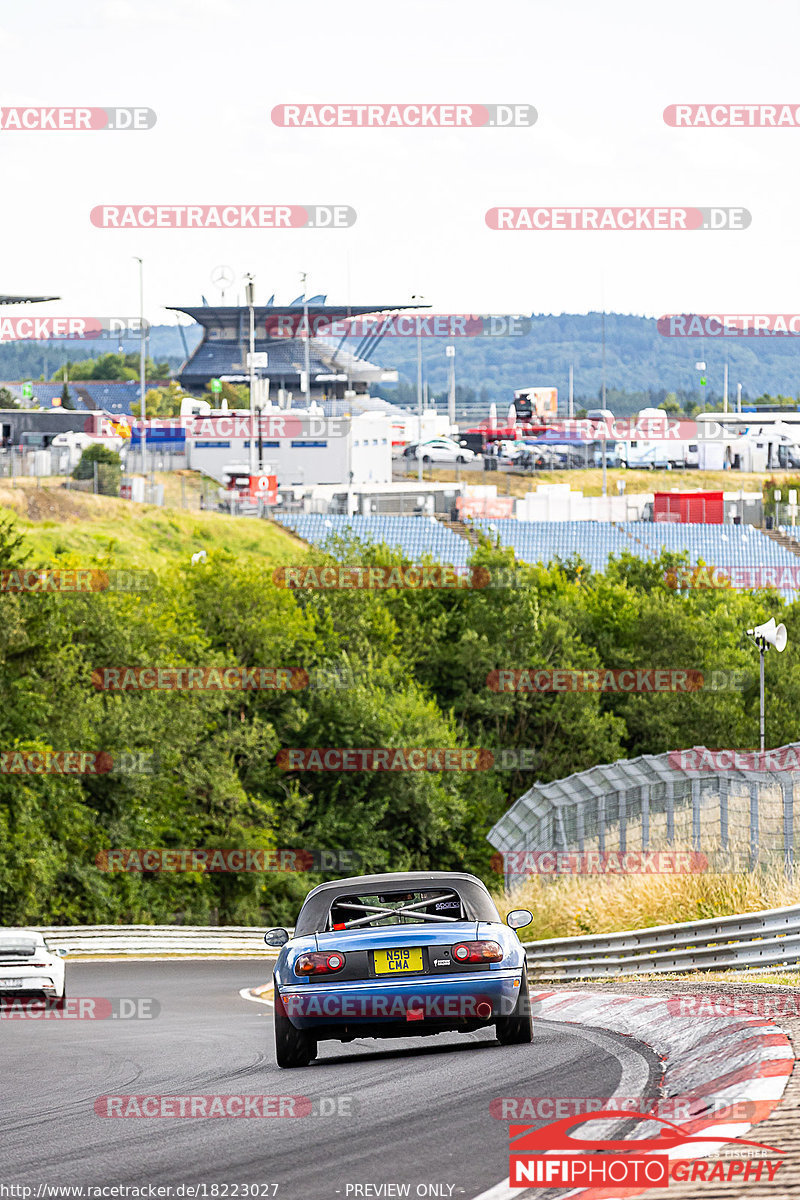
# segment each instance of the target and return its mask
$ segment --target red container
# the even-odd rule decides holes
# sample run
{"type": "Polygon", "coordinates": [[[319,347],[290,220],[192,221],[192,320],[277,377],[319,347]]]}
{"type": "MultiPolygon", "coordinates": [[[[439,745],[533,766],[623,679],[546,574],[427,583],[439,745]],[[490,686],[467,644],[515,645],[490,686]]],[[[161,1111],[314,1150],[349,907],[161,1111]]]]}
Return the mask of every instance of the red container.
{"type": "Polygon", "coordinates": [[[654,493],[653,518],[654,522],[722,524],[724,520],[724,507],[723,492],[704,492],[654,493]]]}

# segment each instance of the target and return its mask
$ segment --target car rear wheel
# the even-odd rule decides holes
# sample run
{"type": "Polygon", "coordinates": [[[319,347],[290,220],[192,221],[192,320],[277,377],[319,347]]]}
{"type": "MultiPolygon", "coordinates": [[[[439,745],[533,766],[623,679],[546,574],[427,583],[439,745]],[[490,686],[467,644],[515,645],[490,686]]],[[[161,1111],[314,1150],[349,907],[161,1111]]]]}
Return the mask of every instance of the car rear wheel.
{"type": "Polygon", "coordinates": [[[503,1045],[512,1045],[528,1043],[532,1041],[533,1028],[528,986],[524,971],[522,981],[514,1010],[509,1016],[499,1018],[496,1022],[496,1032],[497,1040],[503,1045]]]}
{"type": "Polygon", "coordinates": [[[464,464],[468,461],[466,457],[462,455],[458,455],[456,461],[459,463],[464,464]]]}
{"type": "Polygon", "coordinates": [[[426,464],[430,464],[432,461],[431,457],[428,455],[424,455],[422,461],[426,464]]]}
{"type": "Polygon", "coordinates": [[[58,1010],[62,1010],[66,1007],[67,997],[66,986],[61,996],[54,997],[52,1003],[52,1007],[58,1010]]]}
{"type": "Polygon", "coordinates": [[[305,1030],[299,1030],[294,1027],[286,1014],[279,992],[275,989],[275,1012],[274,1017],[276,1058],[278,1066],[286,1069],[306,1066],[317,1057],[317,1040],[305,1030]]]}

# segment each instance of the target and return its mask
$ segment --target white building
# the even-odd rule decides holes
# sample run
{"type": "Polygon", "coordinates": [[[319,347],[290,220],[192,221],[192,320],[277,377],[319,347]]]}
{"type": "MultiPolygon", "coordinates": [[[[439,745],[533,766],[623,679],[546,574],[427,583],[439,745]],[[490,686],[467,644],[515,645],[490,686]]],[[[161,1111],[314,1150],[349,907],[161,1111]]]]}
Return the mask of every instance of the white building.
{"type": "MultiPolygon", "coordinates": [[[[303,489],[317,485],[361,485],[390,483],[392,478],[391,437],[391,418],[384,413],[368,412],[342,417],[325,417],[312,410],[263,410],[253,422],[257,469],[259,450],[259,423],[262,471],[277,476],[279,488],[303,489]]],[[[251,418],[247,411],[215,412],[184,418],[187,466],[222,482],[225,468],[231,463],[244,464],[250,460],[251,418]]]]}

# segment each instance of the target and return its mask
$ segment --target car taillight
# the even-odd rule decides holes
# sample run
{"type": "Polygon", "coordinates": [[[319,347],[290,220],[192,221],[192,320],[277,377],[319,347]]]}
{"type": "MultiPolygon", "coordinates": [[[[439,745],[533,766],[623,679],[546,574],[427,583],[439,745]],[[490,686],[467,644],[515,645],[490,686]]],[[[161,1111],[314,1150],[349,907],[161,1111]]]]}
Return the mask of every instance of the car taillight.
{"type": "Polygon", "coordinates": [[[339,952],[312,952],[301,954],[295,962],[294,971],[296,975],[311,975],[332,974],[340,971],[345,966],[345,955],[339,952]]]}
{"type": "Polygon", "coordinates": [[[42,968],[48,966],[49,964],[45,962],[33,962],[26,964],[32,967],[42,968]]]}
{"type": "Polygon", "coordinates": [[[497,962],[502,960],[504,953],[500,945],[494,941],[472,941],[459,943],[453,946],[452,953],[456,962],[463,963],[497,962]]]}

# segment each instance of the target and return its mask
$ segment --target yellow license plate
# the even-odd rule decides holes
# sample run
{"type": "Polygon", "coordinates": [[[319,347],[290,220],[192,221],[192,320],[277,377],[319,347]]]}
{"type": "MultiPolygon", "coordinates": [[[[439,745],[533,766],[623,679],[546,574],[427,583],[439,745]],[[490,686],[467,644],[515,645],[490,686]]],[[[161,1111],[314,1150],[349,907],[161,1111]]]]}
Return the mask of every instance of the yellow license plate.
{"type": "Polygon", "coordinates": [[[419,972],[423,970],[422,948],[404,948],[400,949],[374,951],[374,968],[376,974],[393,974],[419,972]]]}

